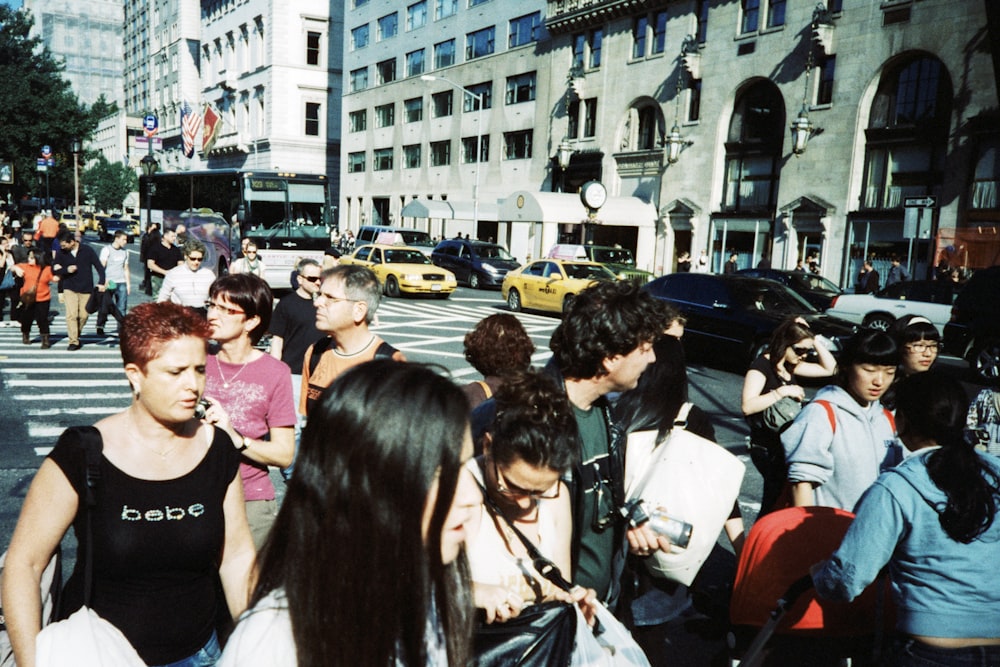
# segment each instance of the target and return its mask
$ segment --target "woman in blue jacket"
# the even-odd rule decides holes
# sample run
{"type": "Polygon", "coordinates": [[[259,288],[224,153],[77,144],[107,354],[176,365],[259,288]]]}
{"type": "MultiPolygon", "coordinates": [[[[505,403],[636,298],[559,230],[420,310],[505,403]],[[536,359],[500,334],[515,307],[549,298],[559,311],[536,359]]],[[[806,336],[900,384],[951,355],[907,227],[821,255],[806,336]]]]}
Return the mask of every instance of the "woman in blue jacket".
{"type": "Polygon", "coordinates": [[[900,437],[913,456],[879,478],[860,500],[855,519],[840,546],[830,559],[814,568],[813,579],[818,593],[824,598],[846,601],[858,596],[888,563],[897,614],[897,633],[893,665],[908,667],[933,665],[1000,666],[1000,588],[996,583],[996,568],[1000,560],[1000,521],[996,520],[1000,495],[1000,459],[977,452],[964,427],[968,401],[959,382],[934,370],[908,377],[897,386],[897,417],[900,437]]]}

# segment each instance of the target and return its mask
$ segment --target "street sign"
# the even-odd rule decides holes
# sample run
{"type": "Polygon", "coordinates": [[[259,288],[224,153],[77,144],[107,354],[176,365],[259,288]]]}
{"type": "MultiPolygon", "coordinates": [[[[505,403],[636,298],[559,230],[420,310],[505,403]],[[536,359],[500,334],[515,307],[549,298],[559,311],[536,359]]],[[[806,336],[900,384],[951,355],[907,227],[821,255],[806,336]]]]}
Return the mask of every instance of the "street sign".
{"type": "Polygon", "coordinates": [[[49,158],[52,154],[51,147],[48,145],[43,145],[41,148],[41,155],[45,158],[49,158]]]}
{"type": "Polygon", "coordinates": [[[928,195],[923,197],[913,197],[904,199],[904,208],[933,208],[937,206],[937,197],[928,195]]]}
{"type": "Polygon", "coordinates": [[[48,158],[46,161],[47,166],[51,167],[55,166],[55,162],[54,158],[48,158]]]}
{"type": "Polygon", "coordinates": [[[149,114],[144,117],[143,124],[144,132],[147,137],[152,137],[158,131],[158,118],[153,114],[149,114]]]}
{"type": "MultiPolygon", "coordinates": [[[[134,140],[134,147],[138,149],[148,150],[149,143],[150,139],[143,136],[137,136],[133,138],[134,140]]],[[[162,139],[158,137],[153,137],[152,140],[154,149],[158,150],[162,150],[162,139]]]]}
{"type": "Polygon", "coordinates": [[[47,162],[45,158],[38,158],[37,161],[37,165],[40,166],[46,166],[46,162],[47,162]]]}

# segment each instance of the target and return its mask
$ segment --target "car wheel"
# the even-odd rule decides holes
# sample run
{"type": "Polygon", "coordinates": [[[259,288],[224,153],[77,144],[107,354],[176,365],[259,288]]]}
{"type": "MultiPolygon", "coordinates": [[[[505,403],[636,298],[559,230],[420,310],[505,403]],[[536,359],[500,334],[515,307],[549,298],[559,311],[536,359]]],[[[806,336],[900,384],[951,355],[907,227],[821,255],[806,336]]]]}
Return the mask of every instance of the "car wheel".
{"type": "Polygon", "coordinates": [[[391,297],[400,297],[400,290],[398,281],[395,276],[391,275],[387,277],[385,285],[386,294],[391,297]]]}
{"type": "Polygon", "coordinates": [[[865,328],[881,331],[888,331],[895,320],[891,315],[880,313],[874,313],[866,316],[861,324],[865,328]]]}
{"type": "Polygon", "coordinates": [[[986,338],[982,344],[977,344],[974,348],[971,360],[971,368],[979,380],[989,385],[1000,379],[1000,339],[994,338],[986,338]]]}
{"type": "Polygon", "coordinates": [[[472,271],[469,275],[468,284],[471,289],[479,289],[480,285],[480,281],[479,276],[476,272],[472,271]]]}
{"type": "Polygon", "coordinates": [[[515,289],[510,289],[507,300],[509,309],[513,312],[519,312],[523,309],[519,292],[515,289]]]}

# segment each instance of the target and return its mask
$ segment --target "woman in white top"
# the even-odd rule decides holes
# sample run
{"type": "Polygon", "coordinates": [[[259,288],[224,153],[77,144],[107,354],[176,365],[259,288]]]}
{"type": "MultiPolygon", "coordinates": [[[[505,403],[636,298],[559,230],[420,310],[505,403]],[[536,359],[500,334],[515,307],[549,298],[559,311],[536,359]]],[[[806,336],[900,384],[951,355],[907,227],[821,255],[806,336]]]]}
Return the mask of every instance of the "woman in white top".
{"type": "Polygon", "coordinates": [[[259,258],[257,246],[252,240],[245,244],[242,257],[233,262],[230,268],[230,273],[250,273],[260,278],[265,278],[265,273],[266,267],[262,259],[259,258]]]}

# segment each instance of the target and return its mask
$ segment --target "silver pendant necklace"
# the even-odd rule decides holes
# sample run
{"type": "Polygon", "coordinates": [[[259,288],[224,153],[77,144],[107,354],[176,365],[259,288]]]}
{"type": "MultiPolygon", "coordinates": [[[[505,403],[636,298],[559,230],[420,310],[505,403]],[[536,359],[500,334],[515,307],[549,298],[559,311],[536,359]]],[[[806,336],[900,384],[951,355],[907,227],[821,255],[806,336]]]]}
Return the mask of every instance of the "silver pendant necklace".
{"type": "Polygon", "coordinates": [[[226,379],[222,370],[218,355],[216,355],[215,358],[220,378],[222,380],[224,388],[229,388],[231,383],[235,381],[239,374],[246,368],[249,363],[249,359],[241,365],[239,369],[230,379],[226,379]]]}

